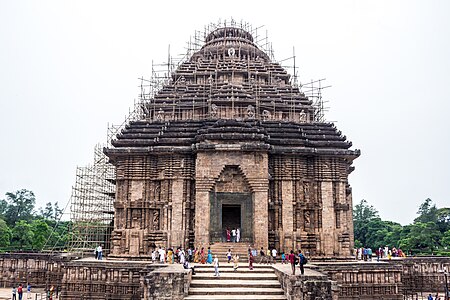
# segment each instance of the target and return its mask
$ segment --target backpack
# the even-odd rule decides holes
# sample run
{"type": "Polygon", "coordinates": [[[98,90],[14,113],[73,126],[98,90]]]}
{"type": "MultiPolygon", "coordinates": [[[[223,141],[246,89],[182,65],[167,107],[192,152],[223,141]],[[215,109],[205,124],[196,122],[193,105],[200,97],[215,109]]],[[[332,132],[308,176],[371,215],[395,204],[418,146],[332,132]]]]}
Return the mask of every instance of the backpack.
{"type": "Polygon", "coordinates": [[[297,255],[294,254],[294,265],[298,264],[298,259],[297,255]]]}
{"type": "Polygon", "coordinates": [[[308,261],[306,257],[305,257],[302,253],[300,257],[301,261],[301,264],[307,264],[308,261]]]}

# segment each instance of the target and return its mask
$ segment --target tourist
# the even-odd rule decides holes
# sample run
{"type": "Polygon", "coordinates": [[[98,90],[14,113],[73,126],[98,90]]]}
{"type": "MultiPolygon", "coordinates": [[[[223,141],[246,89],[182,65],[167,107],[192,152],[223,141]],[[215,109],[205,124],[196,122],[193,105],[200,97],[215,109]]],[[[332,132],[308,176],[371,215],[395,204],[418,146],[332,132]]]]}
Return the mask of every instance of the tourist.
{"type": "Polygon", "coordinates": [[[188,251],[188,261],[191,262],[193,261],[193,252],[191,248],[189,246],[188,251]]]}
{"type": "Polygon", "coordinates": [[[236,230],[236,242],[239,242],[240,240],[240,230],[238,227],[236,230]]]}
{"type": "Polygon", "coordinates": [[[154,249],[151,254],[152,263],[155,263],[156,259],[156,251],[157,253],[156,249],[154,249]]]}
{"type": "Polygon", "coordinates": [[[440,300],[439,294],[437,293],[436,292],[435,299],[436,300],[440,300]]]}
{"type": "Polygon", "coordinates": [[[276,264],[277,251],[274,247],[272,250],[272,253],[273,263],[276,264]]]}
{"type": "Polygon", "coordinates": [[[201,249],[200,256],[200,260],[201,258],[200,262],[201,264],[205,264],[206,262],[206,258],[204,248],[203,246],[201,249]]]}
{"type": "Polygon", "coordinates": [[[159,252],[160,258],[160,263],[163,263],[164,265],[165,261],[166,252],[164,248],[160,248],[159,252]]]}
{"type": "Polygon", "coordinates": [[[296,257],[293,250],[291,250],[289,255],[288,260],[291,264],[292,271],[292,275],[295,275],[295,269],[296,257]]]}
{"type": "Polygon", "coordinates": [[[253,267],[254,257],[250,251],[249,256],[249,269],[252,270],[253,270],[253,267]]]}
{"type": "Polygon", "coordinates": [[[282,252],[281,255],[281,261],[282,259],[281,263],[284,264],[286,263],[286,256],[284,252],[282,252]]]}
{"type": "Polygon", "coordinates": [[[27,283],[27,299],[31,299],[31,294],[30,296],[31,292],[31,284],[29,283],[27,283]]]}
{"type": "Polygon", "coordinates": [[[227,226],[226,231],[226,241],[229,242],[231,241],[231,233],[229,228],[227,226]]]}
{"type": "Polygon", "coordinates": [[[231,249],[228,249],[227,255],[228,263],[230,263],[232,258],[232,254],[231,249]]]}
{"type": "Polygon", "coordinates": [[[268,247],[266,255],[266,260],[267,264],[271,264],[272,262],[272,254],[270,249],[268,247]]]}
{"type": "Polygon", "coordinates": [[[433,298],[431,294],[430,293],[427,299],[428,300],[433,300],[433,298]]]}
{"type": "Polygon", "coordinates": [[[186,269],[191,269],[192,271],[192,275],[195,275],[195,267],[190,265],[188,261],[185,261],[183,265],[183,268],[186,269]]]}
{"type": "Polygon", "coordinates": [[[98,246],[96,246],[94,252],[96,261],[98,258],[98,246]]]}
{"type": "Polygon", "coordinates": [[[53,284],[50,288],[49,293],[49,300],[53,300],[54,288],[53,284]]]}
{"type": "Polygon", "coordinates": [[[236,230],[234,227],[231,232],[232,238],[232,242],[236,242],[236,230]]]}
{"type": "Polygon", "coordinates": [[[262,264],[265,260],[265,253],[263,249],[263,247],[261,247],[260,253],[260,257],[259,264],[262,264]]]}
{"type": "Polygon", "coordinates": [[[102,247],[100,244],[97,249],[98,255],[98,260],[102,260],[102,255],[103,257],[102,251],[103,253],[102,248],[102,247]]]}
{"type": "Polygon", "coordinates": [[[233,268],[235,272],[236,272],[238,268],[239,258],[239,257],[236,253],[233,258],[233,268]]]}
{"type": "Polygon", "coordinates": [[[18,288],[17,289],[18,296],[18,300],[22,300],[23,294],[23,289],[22,284],[19,284],[18,288]]]}
{"type": "Polygon", "coordinates": [[[307,262],[307,260],[305,256],[303,255],[301,250],[299,250],[298,253],[299,263],[301,274],[302,275],[304,275],[304,264],[308,263],[307,262]]]}
{"type": "Polygon", "coordinates": [[[180,264],[184,264],[185,260],[186,261],[184,249],[181,249],[179,253],[179,262],[180,264]]]}
{"type": "Polygon", "coordinates": [[[167,251],[167,263],[172,264],[173,254],[173,252],[172,248],[169,248],[167,251]]]}
{"type": "Polygon", "coordinates": [[[208,252],[207,261],[205,261],[209,264],[211,264],[213,261],[212,253],[210,247],[208,247],[208,252]]]}
{"type": "Polygon", "coordinates": [[[214,266],[215,272],[214,276],[220,277],[218,276],[220,276],[219,271],[219,261],[217,255],[215,255],[214,262],[214,266]]]}
{"type": "Polygon", "coordinates": [[[194,263],[198,263],[199,261],[199,252],[197,248],[195,248],[194,251],[194,263]]]}
{"type": "Polygon", "coordinates": [[[12,291],[12,300],[16,300],[16,290],[15,286],[13,286],[12,291]]]}

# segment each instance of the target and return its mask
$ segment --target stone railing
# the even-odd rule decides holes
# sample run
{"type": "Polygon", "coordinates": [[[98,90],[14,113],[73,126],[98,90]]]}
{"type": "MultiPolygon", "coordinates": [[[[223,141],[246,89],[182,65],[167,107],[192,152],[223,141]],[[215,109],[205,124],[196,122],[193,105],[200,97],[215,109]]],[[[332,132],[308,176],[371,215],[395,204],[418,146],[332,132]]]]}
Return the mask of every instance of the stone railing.
{"type": "Polygon", "coordinates": [[[290,271],[285,271],[285,265],[274,265],[274,271],[280,282],[288,300],[313,300],[318,299],[337,300],[338,288],[336,282],[329,280],[327,276],[318,272],[308,269],[305,275],[291,275],[290,271]]]}
{"type": "Polygon", "coordinates": [[[192,279],[192,272],[189,270],[185,270],[179,263],[174,265],[170,265],[156,269],[149,273],[145,278],[145,292],[144,299],[149,300],[180,300],[185,298],[188,294],[189,287],[192,279]]]}

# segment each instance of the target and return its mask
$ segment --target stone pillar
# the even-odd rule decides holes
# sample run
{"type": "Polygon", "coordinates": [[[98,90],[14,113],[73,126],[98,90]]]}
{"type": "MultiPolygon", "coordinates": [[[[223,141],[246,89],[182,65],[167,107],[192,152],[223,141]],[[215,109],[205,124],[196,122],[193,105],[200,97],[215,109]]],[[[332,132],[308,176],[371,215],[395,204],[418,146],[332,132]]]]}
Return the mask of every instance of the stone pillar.
{"type": "Polygon", "coordinates": [[[294,241],[293,206],[293,180],[283,180],[281,184],[282,194],[282,217],[283,237],[281,237],[280,241],[282,244],[282,248],[286,253],[290,253],[288,251],[292,250],[294,245],[294,241]]]}
{"type": "Polygon", "coordinates": [[[205,189],[205,186],[201,180],[196,180],[195,219],[195,247],[208,247],[209,243],[209,239],[210,231],[209,233],[210,221],[210,213],[209,184],[205,189]]]}
{"type": "Polygon", "coordinates": [[[331,181],[323,181],[319,184],[321,185],[322,205],[322,242],[322,252],[327,256],[334,256],[335,248],[335,240],[336,242],[335,233],[335,216],[333,196],[333,185],[331,181]]]}
{"type": "Polygon", "coordinates": [[[171,228],[171,241],[169,241],[169,245],[176,246],[174,247],[183,246],[184,248],[184,220],[183,215],[184,210],[183,187],[183,179],[174,179],[172,182],[172,214],[171,223],[172,221],[171,228]]]}
{"type": "Polygon", "coordinates": [[[257,189],[254,188],[254,223],[254,247],[258,249],[263,246],[266,250],[268,246],[268,195],[267,182],[265,188],[261,187],[257,189]]]}

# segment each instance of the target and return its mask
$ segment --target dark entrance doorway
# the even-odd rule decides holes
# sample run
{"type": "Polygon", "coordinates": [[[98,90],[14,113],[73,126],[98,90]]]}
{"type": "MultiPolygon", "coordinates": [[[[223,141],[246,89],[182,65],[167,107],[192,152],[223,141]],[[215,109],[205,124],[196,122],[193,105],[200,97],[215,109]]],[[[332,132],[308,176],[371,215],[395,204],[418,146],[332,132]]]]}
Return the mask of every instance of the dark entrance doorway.
{"type": "Polygon", "coordinates": [[[253,239],[253,202],[251,193],[234,193],[210,192],[210,225],[209,230],[211,242],[222,242],[226,241],[226,230],[227,226],[231,230],[234,228],[240,228],[240,241],[248,243],[252,243],[253,239]]]}
{"type": "Polygon", "coordinates": [[[222,232],[226,232],[227,227],[230,230],[234,229],[241,228],[241,206],[239,205],[222,205],[222,232]]]}

